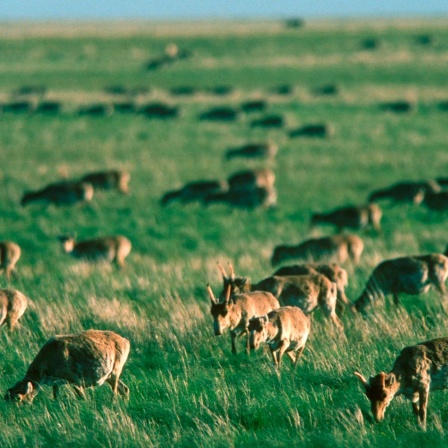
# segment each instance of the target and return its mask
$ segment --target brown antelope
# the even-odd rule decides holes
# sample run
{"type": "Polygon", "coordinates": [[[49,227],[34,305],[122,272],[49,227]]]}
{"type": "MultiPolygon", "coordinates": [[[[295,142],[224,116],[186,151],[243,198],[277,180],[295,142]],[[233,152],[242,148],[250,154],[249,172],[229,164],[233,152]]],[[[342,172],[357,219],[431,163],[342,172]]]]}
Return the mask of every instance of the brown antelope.
{"type": "Polygon", "coordinates": [[[230,289],[230,294],[235,294],[239,292],[255,291],[264,291],[272,293],[278,300],[282,306],[295,306],[301,309],[306,315],[310,314],[320,306],[327,318],[331,319],[338,329],[343,330],[343,325],[336,313],[337,293],[337,286],[325,276],[318,273],[307,275],[273,276],[265,279],[256,284],[250,285],[247,278],[243,277],[235,277],[233,269],[230,264],[231,276],[227,277],[224,269],[219,263],[218,265],[223,275],[224,288],[221,297],[230,289]]]}
{"type": "Polygon", "coordinates": [[[103,260],[111,263],[114,262],[121,268],[125,267],[124,261],[130,252],[132,247],[131,243],[126,237],[118,235],[116,236],[105,237],[76,242],[74,238],[67,236],[61,236],[59,238],[63,246],[63,250],[76,258],[83,259],[90,261],[99,261],[103,260]]]}
{"type": "Polygon", "coordinates": [[[117,392],[126,398],[129,394],[129,388],[119,379],[130,350],[130,344],[128,340],[111,331],[89,330],[78,334],[54,336],[46,342],[29,366],[24,378],[7,391],[5,400],[21,402],[25,401],[32,402],[35,397],[44,385],[52,386],[54,400],[59,396],[59,386],[70,383],[79,397],[85,398],[84,388],[99,386],[106,382],[110,385],[115,395],[117,392]]]}
{"type": "Polygon", "coordinates": [[[17,324],[19,319],[24,313],[28,305],[28,301],[24,294],[17,290],[13,289],[0,289],[0,326],[7,325],[11,332],[17,324]]]}
{"type": "Polygon", "coordinates": [[[130,175],[127,171],[119,170],[109,170],[105,171],[94,172],[87,174],[81,178],[81,182],[90,183],[95,189],[108,190],[115,189],[123,193],[127,194],[129,190],[128,184],[130,180],[130,175]]]}
{"type": "Polygon", "coordinates": [[[238,148],[230,149],[226,152],[226,159],[230,160],[236,157],[251,158],[273,158],[277,152],[278,148],[274,143],[270,142],[264,142],[262,143],[253,143],[244,145],[238,148]]]}
{"type": "Polygon", "coordinates": [[[364,244],[362,239],[355,235],[350,235],[338,234],[329,237],[313,238],[296,245],[291,246],[287,245],[280,245],[275,248],[271,260],[272,265],[276,265],[291,259],[299,259],[307,261],[316,262],[322,261],[323,262],[333,260],[339,263],[343,263],[349,259],[353,261],[357,265],[364,248],[364,244]]]}
{"type": "Polygon", "coordinates": [[[439,211],[448,211],[448,190],[443,191],[434,193],[430,192],[426,193],[423,201],[423,205],[432,210],[439,211]]]}
{"type": "Polygon", "coordinates": [[[4,271],[7,279],[9,281],[11,277],[12,272],[15,270],[15,266],[21,255],[21,249],[19,245],[13,242],[9,241],[0,241],[0,272],[4,271]]]}
{"type": "Polygon", "coordinates": [[[371,407],[374,418],[378,422],[382,422],[387,407],[396,395],[403,395],[411,401],[413,410],[422,428],[426,429],[426,421],[429,392],[435,390],[440,390],[448,388],[448,338],[439,338],[404,348],[396,360],[392,369],[388,374],[382,372],[367,381],[363,375],[357,372],[354,373],[359,379],[365,389],[365,393],[371,402],[371,407]]]}
{"type": "Polygon", "coordinates": [[[338,208],[326,213],[313,213],[311,220],[311,227],[320,224],[329,224],[335,226],[339,232],[342,232],[344,228],[361,229],[370,227],[379,233],[381,229],[380,224],[382,216],[382,211],[378,205],[374,204],[370,204],[363,206],[350,206],[338,208]]]}
{"type": "Polygon", "coordinates": [[[327,277],[332,282],[336,284],[337,288],[337,306],[339,309],[341,303],[351,308],[352,306],[345,293],[345,289],[348,284],[348,276],[347,271],[335,263],[325,264],[313,264],[305,264],[286,266],[283,267],[274,272],[273,276],[304,275],[315,274],[319,273],[327,277]]]}
{"type": "Polygon", "coordinates": [[[261,207],[269,209],[271,208],[275,208],[277,200],[276,190],[274,188],[258,187],[250,189],[236,189],[212,194],[207,196],[204,200],[204,204],[208,205],[211,203],[225,203],[231,206],[249,209],[253,209],[257,207],[261,207]]]}
{"type": "Polygon", "coordinates": [[[227,183],[219,180],[202,180],[188,183],[179,189],[170,191],[164,194],[160,202],[164,206],[175,200],[185,203],[197,201],[202,201],[209,196],[215,194],[227,191],[227,183]]]}
{"type": "Polygon", "coordinates": [[[402,257],[381,262],[373,271],[361,295],[354,304],[356,310],[364,312],[369,305],[373,305],[380,299],[389,294],[392,294],[395,305],[399,306],[399,299],[398,294],[403,293],[414,295],[425,293],[429,290],[431,286],[434,286],[440,294],[445,295],[446,291],[445,282],[448,276],[448,257],[441,254],[431,254],[427,255],[402,257]]]}
{"type": "Polygon", "coordinates": [[[383,189],[373,191],[368,198],[369,202],[373,202],[384,199],[388,199],[395,202],[410,202],[416,204],[420,204],[424,198],[425,194],[429,192],[437,192],[441,189],[437,182],[430,180],[426,181],[410,181],[400,182],[383,189]]]}
{"type": "Polygon", "coordinates": [[[265,343],[269,345],[270,350],[275,367],[279,368],[281,363],[282,356],[286,353],[295,367],[302,353],[310,331],[310,320],[299,308],[292,306],[286,306],[274,310],[263,316],[250,319],[248,328],[250,335],[249,339],[250,349],[257,350],[261,343],[265,343]]]}
{"type": "Polygon", "coordinates": [[[261,292],[261,291],[238,294],[231,296],[230,286],[223,301],[217,300],[209,284],[207,288],[211,302],[211,311],[214,321],[213,327],[216,336],[221,335],[226,328],[229,328],[231,337],[232,353],[237,354],[235,340],[238,336],[249,335],[248,330],[249,321],[252,317],[266,314],[272,310],[281,306],[278,301],[273,295],[268,292],[261,292]]]}
{"type": "Polygon", "coordinates": [[[25,193],[21,201],[21,205],[25,206],[31,203],[40,201],[57,205],[72,205],[79,202],[89,202],[93,198],[94,190],[93,186],[89,183],[81,182],[68,182],[64,181],[57,183],[51,184],[38,191],[25,193]]]}

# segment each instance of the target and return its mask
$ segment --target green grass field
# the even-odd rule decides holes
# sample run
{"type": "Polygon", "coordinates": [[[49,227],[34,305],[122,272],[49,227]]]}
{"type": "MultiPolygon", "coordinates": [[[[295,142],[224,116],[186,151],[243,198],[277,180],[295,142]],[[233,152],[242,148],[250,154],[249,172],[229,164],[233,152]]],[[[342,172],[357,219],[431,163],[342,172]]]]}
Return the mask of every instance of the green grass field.
{"type": "MultiPolygon", "coordinates": [[[[345,338],[316,311],[312,320],[312,332],[296,372],[285,362],[278,377],[267,352],[242,353],[232,357],[229,336],[214,337],[205,285],[209,282],[218,294],[222,281],[215,263],[232,261],[237,273],[259,281],[273,272],[269,259],[276,244],[298,243],[308,237],[332,233],[328,226],[309,232],[310,212],[365,202],[369,191],[400,181],[448,176],[447,113],[437,106],[447,99],[448,27],[443,20],[424,21],[342,22],[316,22],[299,29],[288,29],[280,22],[172,24],[1,25],[0,103],[12,102],[16,90],[24,86],[47,86],[45,99],[60,101],[63,107],[58,115],[0,114],[0,239],[16,241],[23,249],[12,284],[33,300],[22,320],[22,328],[12,334],[0,329],[0,394],[24,376],[27,367],[43,343],[53,335],[78,332],[89,328],[114,330],[131,341],[131,352],[121,378],[131,389],[130,401],[113,400],[109,386],[89,390],[87,401],[78,399],[70,387],[65,388],[56,403],[46,387],[31,405],[15,406],[0,400],[0,445],[4,447],[33,446],[149,447],[310,446],[440,446],[448,444],[448,405],[444,391],[430,396],[427,433],[418,430],[409,401],[397,397],[387,410],[385,422],[374,424],[368,401],[353,373],[356,369],[367,375],[389,370],[403,346],[447,335],[448,317],[440,311],[440,299],[434,291],[420,297],[403,297],[403,308],[397,313],[389,302],[378,307],[367,320],[344,313],[345,338]],[[278,209],[240,210],[223,205],[173,204],[163,208],[158,203],[165,192],[197,179],[224,178],[238,170],[269,165],[276,173],[278,209]],[[20,208],[21,195],[67,176],[71,178],[102,168],[125,168],[131,173],[130,196],[98,191],[90,205],[67,207],[36,205],[20,208]],[[109,266],[80,263],[63,253],[56,236],[75,232],[80,239],[119,233],[127,236],[134,243],[125,272],[109,266]],[[115,113],[107,117],[78,116],[78,106],[119,101],[103,90],[113,85],[150,89],[134,100],[140,104],[158,101],[180,106],[181,117],[154,121],[137,114],[115,113]],[[199,122],[198,115],[213,106],[235,106],[249,99],[267,99],[268,112],[244,114],[234,123],[199,122]],[[224,153],[229,147],[269,139],[280,145],[274,162],[237,159],[225,162],[224,153]],[[160,56],[170,42],[192,51],[194,56],[155,71],[144,70],[149,59],[160,56]],[[288,138],[288,131],[316,121],[331,124],[335,133],[328,139],[288,138]],[[287,123],[280,129],[251,129],[250,120],[269,114],[281,114],[287,123]],[[380,103],[404,99],[416,103],[416,110],[402,114],[382,111],[380,103]],[[331,96],[315,96],[313,88],[336,82],[340,92],[331,96]],[[187,85],[201,90],[193,96],[172,96],[168,89],[187,85]],[[231,94],[217,97],[204,91],[217,86],[232,86],[231,94]],[[284,83],[293,86],[293,94],[282,96],[271,91],[284,83]],[[375,50],[361,49],[366,38],[377,38],[381,45],[375,50]],[[418,44],[418,36],[430,34],[434,39],[432,46],[418,44]]],[[[384,259],[404,255],[444,251],[447,241],[446,216],[419,206],[384,204],[383,234],[360,233],[366,245],[360,266],[345,265],[349,273],[348,298],[356,300],[374,266],[384,259]]]]}

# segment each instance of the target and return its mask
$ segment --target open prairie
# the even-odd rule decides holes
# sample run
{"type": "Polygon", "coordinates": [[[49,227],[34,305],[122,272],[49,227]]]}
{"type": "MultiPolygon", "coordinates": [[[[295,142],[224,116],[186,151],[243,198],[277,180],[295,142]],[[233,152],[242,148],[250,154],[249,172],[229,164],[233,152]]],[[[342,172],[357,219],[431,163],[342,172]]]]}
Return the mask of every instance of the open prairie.
{"type": "MultiPolygon", "coordinates": [[[[448,334],[448,309],[434,289],[421,296],[403,296],[398,311],[388,297],[365,318],[347,311],[342,316],[345,336],[330,325],[319,308],[313,315],[308,343],[295,371],[286,358],[278,376],[266,349],[245,355],[243,341],[238,341],[239,354],[232,355],[229,335],[214,336],[206,283],[218,294],[223,282],[216,262],[233,264],[236,274],[249,276],[255,283],[273,273],[270,260],[274,247],[334,233],[332,226],[309,227],[311,214],[351,204],[364,205],[370,192],[400,181],[448,177],[448,26],[446,20],[405,21],[311,22],[295,29],[280,22],[61,24],[1,24],[0,55],[0,239],[18,242],[23,252],[9,285],[23,292],[31,302],[15,332],[0,328],[0,395],[21,378],[43,343],[53,335],[75,333],[88,329],[113,330],[131,342],[131,353],[120,377],[130,387],[130,400],[114,399],[108,386],[88,390],[86,401],[78,398],[70,387],[63,388],[58,401],[53,401],[50,387],[45,387],[31,405],[20,406],[0,400],[0,443],[1,447],[79,446],[102,447],[367,446],[440,446],[448,444],[448,402],[444,391],[430,395],[427,432],[418,429],[408,400],[394,399],[381,424],[374,423],[368,401],[353,371],[360,371],[367,377],[382,371],[388,372],[402,347],[448,334]],[[159,203],[163,195],[192,181],[228,178],[235,171],[268,167],[276,174],[277,207],[246,209],[218,203],[159,203]],[[64,179],[76,179],[102,169],[124,169],[130,173],[129,194],[97,190],[89,203],[59,206],[37,202],[21,208],[22,194],[64,179]],[[58,235],[76,235],[79,240],[121,234],[133,243],[124,270],[105,263],[89,264],[63,253],[58,235]],[[251,142],[273,141],[279,148],[274,158],[225,158],[226,151],[251,142]],[[234,120],[199,120],[201,114],[217,107],[235,110],[234,120]],[[328,132],[323,136],[291,136],[292,130],[321,123],[328,132]],[[163,118],[151,116],[144,107],[156,104],[173,108],[177,112],[163,118]],[[251,123],[272,116],[282,117],[278,127],[255,126],[251,123]],[[154,68],[150,62],[165,60],[176,43],[180,56],[154,68]],[[242,110],[242,104],[264,99],[265,110],[242,110]],[[398,101],[406,110],[385,110],[398,101]]],[[[409,203],[397,204],[383,201],[382,232],[356,231],[366,245],[359,264],[344,263],[349,275],[348,299],[357,300],[373,268],[385,258],[446,251],[448,214],[409,203]]],[[[9,286],[3,275],[0,286],[9,286]]]]}

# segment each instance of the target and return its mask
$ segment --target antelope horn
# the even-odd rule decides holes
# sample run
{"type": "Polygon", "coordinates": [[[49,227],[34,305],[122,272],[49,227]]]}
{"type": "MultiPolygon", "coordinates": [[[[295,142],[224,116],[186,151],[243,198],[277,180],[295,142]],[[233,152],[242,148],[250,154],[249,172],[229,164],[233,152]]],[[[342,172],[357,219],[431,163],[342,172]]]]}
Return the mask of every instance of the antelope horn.
{"type": "Polygon", "coordinates": [[[231,291],[231,285],[229,284],[226,291],[225,303],[228,303],[230,301],[231,291]]]}
{"type": "Polygon", "coordinates": [[[212,303],[216,303],[217,302],[213,292],[211,288],[209,282],[207,285],[207,290],[209,294],[210,298],[211,299],[212,303]]]}
{"type": "Polygon", "coordinates": [[[235,273],[232,265],[229,261],[228,265],[229,263],[229,266],[230,276],[233,281],[235,278],[235,273]]]}
{"type": "Polygon", "coordinates": [[[223,278],[227,278],[227,275],[225,270],[223,266],[218,262],[217,264],[220,271],[221,271],[223,278]]]}
{"type": "Polygon", "coordinates": [[[354,371],[354,375],[358,378],[365,388],[367,388],[369,384],[365,378],[361,373],[355,372],[354,371]]]}

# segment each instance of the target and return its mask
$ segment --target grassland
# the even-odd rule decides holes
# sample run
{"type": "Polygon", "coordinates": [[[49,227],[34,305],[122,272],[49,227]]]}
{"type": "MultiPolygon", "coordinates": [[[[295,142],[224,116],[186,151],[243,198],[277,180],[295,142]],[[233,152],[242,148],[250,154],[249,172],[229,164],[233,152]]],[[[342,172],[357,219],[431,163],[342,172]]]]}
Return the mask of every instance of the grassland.
{"type": "MultiPolygon", "coordinates": [[[[448,317],[439,308],[440,299],[433,291],[422,297],[403,297],[404,308],[396,313],[388,302],[366,320],[345,313],[346,338],[339,334],[316,311],[311,338],[295,373],[285,362],[279,379],[266,353],[231,355],[229,336],[213,337],[205,284],[209,281],[217,293],[221,282],[215,262],[231,260],[237,272],[258,280],[272,273],[269,259],[275,244],[299,242],[309,236],[310,212],[365,201],[369,191],[400,180],[431,178],[448,174],[447,115],[436,106],[447,99],[448,27],[441,21],[417,21],[312,23],[300,29],[288,29],[279,23],[59,25],[1,25],[5,35],[0,41],[0,101],[13,99],[13,92],[25,85],[47,85],[46,98],[63,102],[63,109],[58,115],[0,114],[0,239],[12,239],[24,249],[13,284],[34,301],[15,335],[0,330],[0,389],[2,393],[20,379],[41,345],[51,336],[93,328],[114,330],[131,340],[132,350],[121,379],[132,389],[129,402],[112,401],[109,387],[95,388],[83,402],[67,387],[57,403],[45,389],[30,406],[19,407],[0,401],[0,446],[183,447],[274,446],[440,446],[448,444],[448,405],[442,392],[430,396],[427,433],[417,430],[410,404],[398,398],[392,403],[382,424],[374,424],[365,398],[352,371],[360,369],[366,376],[390,368],[401,347],[447,334],[448,317]],[[277,173],[278,209],[236,210],[220,204],[204,208],[198,204],[159,206],[162,193],[196,179],[225,178],[235,170],[267,165],[263,162],[236,160],[227,163],[222,156],[229,147],[267,138],[279,144],[277,159],[269,165],[277,173]],[[131,171],[131,194],[97,193],[90,205],[70,208],[35,205],[23,209],[18,205],[24,191],[37,188],[66,176],[75,178],[88,171],[119,167],[131,171]],[[134,245],[125,271],[76,262],[61,252],[56,236],[76,232],[80,239],[117,233],[127,235],[134,245]],[[163,101],[180,107],[181,117],[170,120],[151,120],[135,114],[116,114],[106,117],[78,116],[78,106],[116,100],[103,90],[110,85],[150,88],[137,102],[163,101]],[[248,123],[260,114],[244,115],[234,123],[199,122],[198,115],[213,105],[239,106],[244,100],[267,98],[270,113],[283,114],[287,123],[281,130],[251,129],[248,123]],[[192,57],[156,71],[145,71],[145,63],[173,42],[193,52],[192,57]],[[328,139],[289,139],[286,131],[311,122],[329,122],[336,132],[328,139]],[[396,114],[379,110],[381,101],[411,100],[418,106],[412,113],[396,114]],[[335,96],[314,96],[313,88],[335,82],[341,89],[335,96]],[[202,90],[194,96],[171,96],[168,89],[188,85],[202,90]],[[205,93],[203,89],[221,85],[230,86],[235,90],[223,98],[205,93]],[[273,87],[289,83],[295,91],[286,96],[272,94],[273,87]],[[361,49],[362,40],[377,37],[381,45],[375,50],[361,49]],[[427,34],[435,37],[433,46],[418,45],[416,37],[427,34]]],[[[383,259],[401,255],[442,251],[447,243],[446,216],[415,206],[384,206],[383,235],[362,234],[367,247],[360,266],[346,266],[351,277],[347,295],[355,300],[374,266],[383,259]]],[[[332,229],[322,227],[312,235],[328,234],[332,229]]]]}

